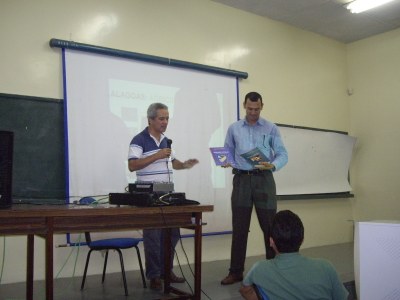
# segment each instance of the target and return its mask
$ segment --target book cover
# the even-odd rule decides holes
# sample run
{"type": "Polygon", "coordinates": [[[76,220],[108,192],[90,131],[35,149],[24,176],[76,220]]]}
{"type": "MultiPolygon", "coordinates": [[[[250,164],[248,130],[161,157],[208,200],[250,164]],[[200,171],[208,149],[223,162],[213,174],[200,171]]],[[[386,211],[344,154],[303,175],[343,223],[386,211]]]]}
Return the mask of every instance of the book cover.
{"type": "Polygon", "coordinates": [[[258,167],[261,161],[262,162],[269,162],[269,161],[263,152],[257,147],[245,153],[241,154],[242,157],[246,159],[246,161],[255,167],[258,167]]]}
{"type": "Polygon", "coordinates": [[[232,154],[228,148],[222,147],[211,147],[210,150],[215,163],[218,166],[229,164],[233,165],[234,163],[233,155],[232,154]]]}

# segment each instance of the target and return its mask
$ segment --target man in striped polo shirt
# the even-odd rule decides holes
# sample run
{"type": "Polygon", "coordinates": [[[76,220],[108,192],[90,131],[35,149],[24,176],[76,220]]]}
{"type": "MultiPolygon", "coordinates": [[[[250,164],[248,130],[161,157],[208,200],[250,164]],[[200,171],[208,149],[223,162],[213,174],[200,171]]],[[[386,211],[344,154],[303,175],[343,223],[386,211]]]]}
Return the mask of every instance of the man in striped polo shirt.
{"type": "MultiPolygon", "coordinates": [[[[137,181],[156,182],[172,182],[172,171],[171,167],[176,170],[189,169],[199,162],[197,159],[190,159],[183,162],[179,161],[171,149],[171,141],[164,134],[168,126],[169,116],[168,107],[161,103],[152,103],[147,110],[148,125],[145,129],[134,137],[130,144],[128,158],[128,167],[131,172],[136,171],[137,181]]],[[[143,238],[145,254],[146,276],[150,281],[150,288],[156,290],[161,290],[164,267],[163,255],[163,238],[161,229],[143,229],[143,238]]],[[[172,229],[172,239],[171,243],[174,249],[180,237],[179,228],[172,229]]],[[[171,271],[171,283],[180,283],[185,282],[184,278],[178,277],[171,271]]]]}

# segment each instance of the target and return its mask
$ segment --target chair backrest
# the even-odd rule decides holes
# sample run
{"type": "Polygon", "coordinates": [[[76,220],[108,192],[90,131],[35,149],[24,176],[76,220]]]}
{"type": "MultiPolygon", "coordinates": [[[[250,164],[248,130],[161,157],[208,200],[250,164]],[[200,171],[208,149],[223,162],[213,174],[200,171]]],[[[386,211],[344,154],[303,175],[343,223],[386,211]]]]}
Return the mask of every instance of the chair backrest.
{"type": "Polygon", "coordinates": [[[87,244],[89,245],[91,242],[91,237],[90,232],[85,232],[85,239],[87,244]]]}
{"type": "Polygon", "coordinates": [[[256,291],[257,295],[260,300],[269,300],[269,298],[265,291],[260,287],[258,285],[254,285],[254,287],[256,291]]]}

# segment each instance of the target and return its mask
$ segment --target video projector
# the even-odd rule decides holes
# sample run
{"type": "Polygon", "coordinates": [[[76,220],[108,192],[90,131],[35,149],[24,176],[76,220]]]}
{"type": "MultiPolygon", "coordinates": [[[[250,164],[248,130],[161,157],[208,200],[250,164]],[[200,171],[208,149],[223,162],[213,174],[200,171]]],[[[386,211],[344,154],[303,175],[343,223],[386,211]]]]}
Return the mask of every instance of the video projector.
{"type": "Polygon", "coordinates": [[[135,192],[145,192],[149,193],[158,192],[164,193],[173,192],[174,190],[174,184],[169,182],[153,182],[139,181],[134,183],[130,183],[128,188],[130,193],[135,192]]]}
{"type": "Polygon", "coordinates": [[[181,205],[186,204],[185,193],[165,193],[155,192],[151,193],[143,192],[134,192],[130,193],[109,193],[109,203],[115,205],[128,205],[144,207],[164,206],[181,205]]]}
{"type": "Polygon", "coordinates": [[[137,182],[129,185],[129,193],[109,193],[109,203],[116,205],[130,205],[144,207],[160,206],[177,205],[182,205],[186,203],[186,197],[185,193],[177,193],[173,192],[173,183],[163,183],[141,182],[137,182]]]}

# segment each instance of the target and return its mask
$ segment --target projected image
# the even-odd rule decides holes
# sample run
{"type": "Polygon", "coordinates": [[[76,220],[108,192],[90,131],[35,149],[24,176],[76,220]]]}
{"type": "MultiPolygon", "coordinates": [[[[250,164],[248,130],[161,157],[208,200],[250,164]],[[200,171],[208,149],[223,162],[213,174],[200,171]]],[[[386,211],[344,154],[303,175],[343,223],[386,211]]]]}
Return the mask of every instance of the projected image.
{"type": "Polygon", "coordinates": [[[110,79],[109,82],[109,101],[110,111],[124,122],[131,133],[133,135],[143,130],[144,127],[147,126],[147,109],[149,105],[155,102],[160,102],[169,106],[170,118],[172,118],[175,95],[179,89],[178,87],[165,86],[140,82],[135,82],[122,80],[110,79]]]}
{"type": "Polygon", "coordinates": [[[128,172],[127,161],[129,145],[132,138],[147,126],[147,108],[151,103],[158,102],[166,104],[169,108],[169,124],[165,135],[173,141],[172,148],[178,159],[182,161],[195,157],[201,162],[191,169],[173,173],[175,192],[184,192],[187,198],[206,204],[214,204],[214,213],[207,216],[208,225],[206,230],[211,232],[230,230],[230,214],[231,172],[214,164],[209,148],[223,146],[227,127],[237,119],[237,83],[236,78],[185,69],[87,53],[65,50],[65,71],[68,137],[68,177],[69,195],[73,201],[77,197],[104,195],[114,192],[124,192],[128,184],[136,180],[135,172],[128,172]]]}
{"type": "MultiPolygon", "coordinates": [[[[191,171],[191,176],[200,177],[202,173],[210,176],[203,176],[202,184],[197,186],[199,190],[212,192],[212,188],[224,188],[226,185],[225,172],[212,172],[216,169],[210,162],[211,156],[205,156],[205,150],[212,145],[219,145],[223,143],[226,125],[225,119],[228,119],[222,114],[223,108],[223,94],[204,90],[196,97],[202,101],[191,101],[192,97],[190,92],[178,87],[165,86],[139,82],[109,79],[109,110],[124,123],[130,134],[130,139],[135,135],[143,130],[147,125],[147,107],[154,102],[160,102],[168,106],[170,119],[166,135],[173,140],[173,148],[178,157],[204,157],[205,161],[191,171]],[[197,119],[202,117],[195,113],[208,107],[211,109],[207,114],[207,122],[202,122],[197,119]],[[200,173],[196,176],[192,173],[200,173]]],[[[135,173],[131,173],[126,166],[127,183],[135,182],[136,178],[135,173]]],[[[182,179],[176,180],[176,186],[186,191],[188,186],[180,186],[184,181],[185,174],[181,175],[182,179]]],[[[212,199],[213,196],[203,194],[205,199],[212,199]]],[[[180,176],[176,172],[173,176],[180,176]]]]}
{"type": "MultiPolygon", "coordinates": [[[[125,140],[125,144],[129,144],[130,140],[147,126],[147,109],[149,105],[155,102],[161,102],[169,107],[170,118],[172,118],[174,109],[174,102],[175,94],[180,88],[139,82],[135,82],[123,80],[109,79],[109,106],[110,112],[120,119],[125,125],[130,135],[125,140]]],[[[126,178],[126,183],[133,183],[136,179],[135,172],[129,172],[127,164],[127,159],[125,156],[123,160],[125,164],[126,178]]]]}

